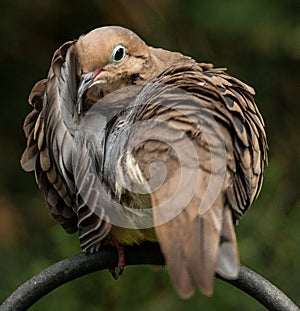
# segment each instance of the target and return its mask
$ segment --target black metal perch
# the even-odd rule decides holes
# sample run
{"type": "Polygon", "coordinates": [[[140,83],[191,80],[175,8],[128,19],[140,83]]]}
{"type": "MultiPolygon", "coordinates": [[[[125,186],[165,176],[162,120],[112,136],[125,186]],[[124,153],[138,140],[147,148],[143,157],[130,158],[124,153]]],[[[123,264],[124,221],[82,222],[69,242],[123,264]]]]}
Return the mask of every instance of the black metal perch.
{"type": "MultiPolygon", "coordinates": [[[[102,248],[100,252],[92,254],[80,254],[70,257],[55,264],[45,269],[20,286],[4,301],[0,307],[0,311],[20,311],[27,310],[38,300],[56,288],[70,281],[87,274],[97,271],[115,267],[117,265],[118,255],[116,248],[108,246],[102,248]]],[[[300,310],[286,295],[271,283],[258,274],[246,267],[241,265],[240,272],[237,280],[227,280],[217,276],[218,278],[223,280],[240,289],[257,300],[269,310],[280,311],[293,311],[300,310]]],[[[138,265],[143,264],[160,265],[164,265],[164,259],[157,244],[148,243],[137,247],[126,247],[126,265],[138,265]]]]}

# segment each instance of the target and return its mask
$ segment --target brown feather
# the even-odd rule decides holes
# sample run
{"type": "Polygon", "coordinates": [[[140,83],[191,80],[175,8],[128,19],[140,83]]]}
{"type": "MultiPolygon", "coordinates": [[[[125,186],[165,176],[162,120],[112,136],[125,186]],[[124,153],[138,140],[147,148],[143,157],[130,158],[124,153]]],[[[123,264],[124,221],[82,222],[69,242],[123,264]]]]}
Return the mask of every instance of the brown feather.
{"type": "MultiPolygon", "coordinates": [[[[98,250],[103,239],[114,244],[119,243],[134,244],[147,240],[159,242],[175,287],[182,297],[189,297],[197,287],[206,295],[211,295],[213,290],[213,279],[216,272],[227,278],[235,278],[238,272],[239,260],[233,224],[237,222],[256,198],[261,188],[267,156],[267,145],[263,120],[254,101],[254,91],[250,86],[227,74],[225,69],[215,68],[211,64],[197,63],[192,59],[179,53],[150,47],[134,33],[121,27],[101,27],[76,40],[67,42],[54,53],[47,79],[42,80],[34,86],[29,97],[33,110],[24,120],[24,131],[27,141],[27,146],[21,158],[21,166],[27,171],[34,170],[37,182],[42,189],[52,216],[69,234],[78,231],[82,249],[86,251],[98,250]],[[123,228],[110,223],[107,207],[114,210],[119,203],[136,209],[153,207],[153,228],[139,229],[123,228]],[[112,50],[121,43],[127,52],[121,62],[112,62],[112,50]],[[79,88],[86,87],[81,94],[79,88]]],[[[134,218],[127,221],[136,223],[134,218]]]]}

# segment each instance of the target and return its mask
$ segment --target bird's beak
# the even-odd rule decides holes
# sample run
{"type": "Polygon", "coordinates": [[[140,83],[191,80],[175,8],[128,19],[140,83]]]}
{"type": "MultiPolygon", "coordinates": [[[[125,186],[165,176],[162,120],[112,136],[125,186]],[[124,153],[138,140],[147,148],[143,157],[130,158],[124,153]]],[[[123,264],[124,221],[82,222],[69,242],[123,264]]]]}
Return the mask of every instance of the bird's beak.
{"type": "Polygon", "coordinates": [[[77,92],[77,98],[78,110],[78,114],[80,114],[83,108],[83,101],[85,93],[96,83],[98,83],[96,80],[97,76],[104,70],[101,68],[95,71],[86,73],[81,75],[81,77],[77,92]]]}
{"type": "Polygon", "coordinates": [[[78,113],[79,115],[81,111],[83,104],[83,97],[88,88],[91,86],[94,81],[94,72],[88,72],[90,73],[82,74],[81,77],[77,92],[78,113]]]}

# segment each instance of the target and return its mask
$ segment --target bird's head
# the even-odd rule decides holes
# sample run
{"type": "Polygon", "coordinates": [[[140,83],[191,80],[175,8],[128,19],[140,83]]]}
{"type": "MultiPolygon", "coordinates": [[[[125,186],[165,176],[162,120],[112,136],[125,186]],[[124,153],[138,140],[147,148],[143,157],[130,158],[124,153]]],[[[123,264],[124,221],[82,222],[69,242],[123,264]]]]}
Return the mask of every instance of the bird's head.
{"type": "Polygon", "coordinates": [[[75,54],[79,63],[81,79],[78,89],[78,99],[83,100],[85,104],[89,105],[94,103],[105,95],[123,87],[133,84],[140,84],[152,78],[157,71],[155,62],[153,62],[149,48],[142,39],[138,37],[135,33],[127,29],[116,26],[107,26],[98,28],[79,38],[74,47],[75,54]]]}

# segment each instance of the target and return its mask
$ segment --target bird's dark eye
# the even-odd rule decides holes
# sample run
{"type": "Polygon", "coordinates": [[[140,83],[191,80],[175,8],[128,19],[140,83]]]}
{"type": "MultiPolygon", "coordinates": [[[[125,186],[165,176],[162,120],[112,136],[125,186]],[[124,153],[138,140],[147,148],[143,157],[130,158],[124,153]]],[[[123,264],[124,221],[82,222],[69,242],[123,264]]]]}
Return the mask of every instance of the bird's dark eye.
{"type": "Polygon", "coordinates": [[[113,63],[117,63],[123,60],[126,55],[126,51],[125,47],[121,45],[117,45],[114,49],[112,53],[111,62],[113,63]]]}

